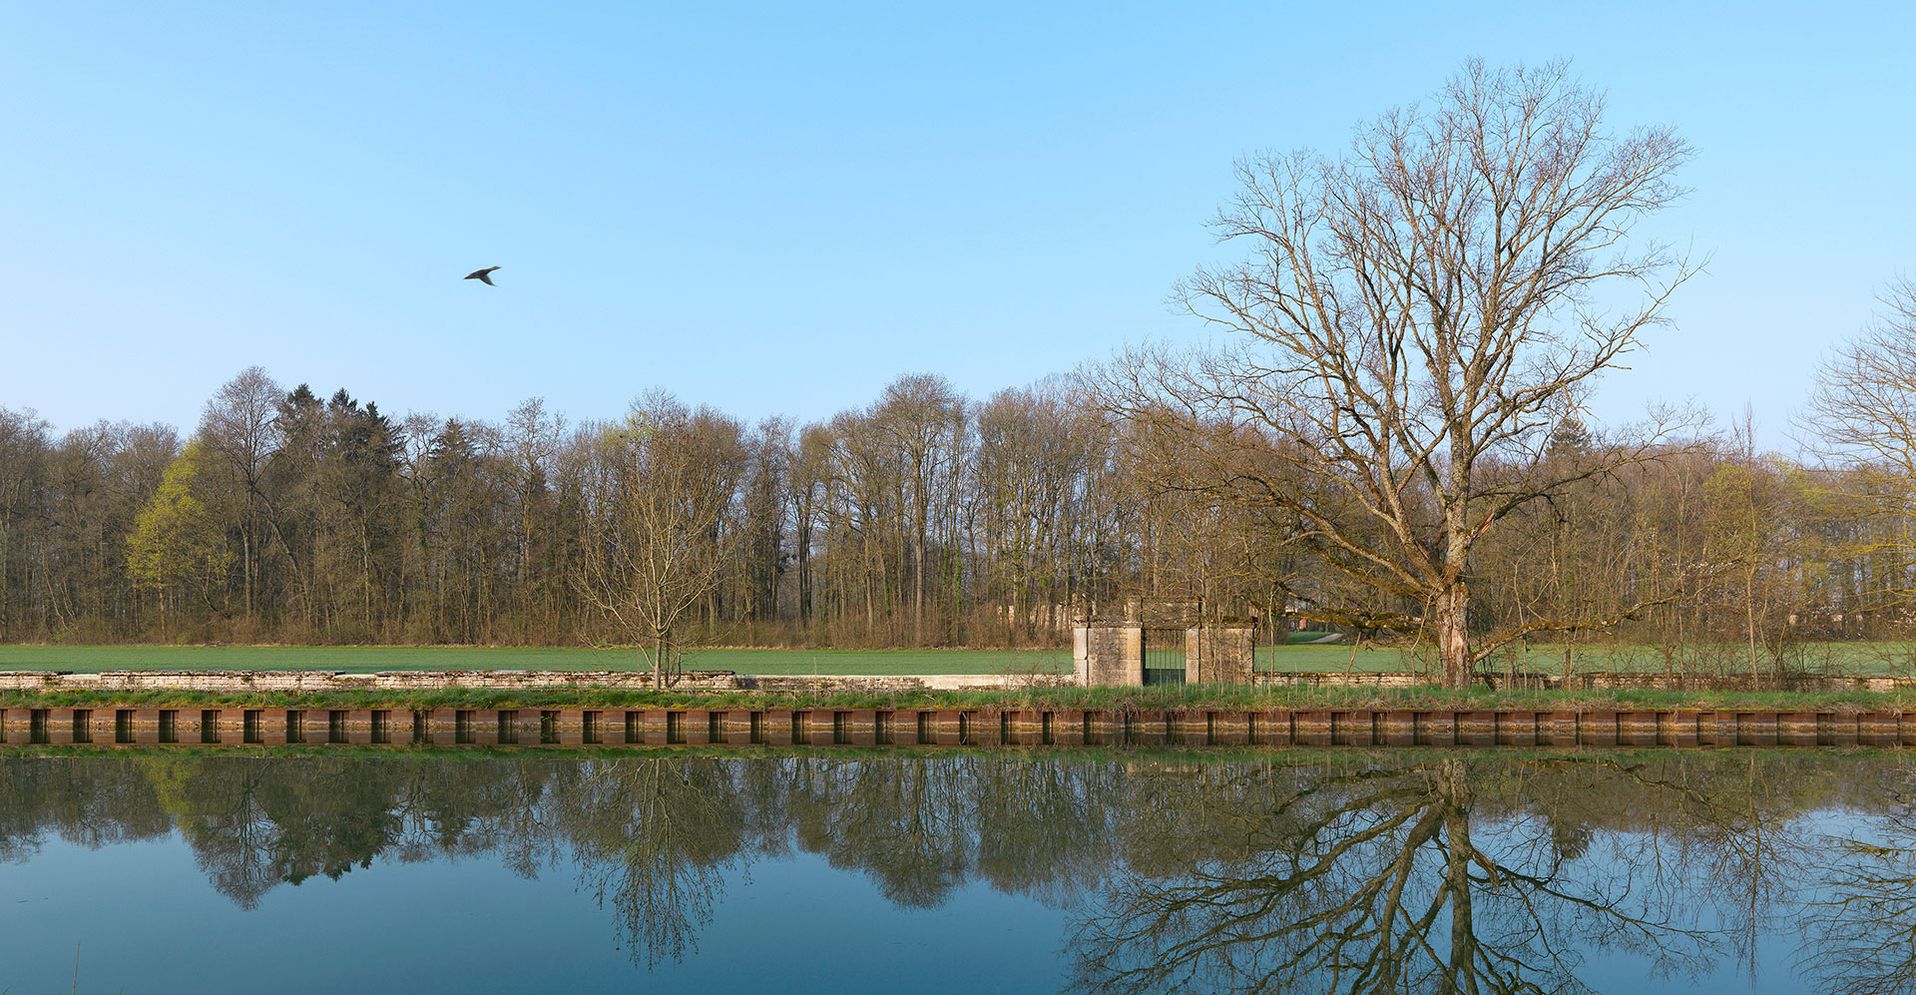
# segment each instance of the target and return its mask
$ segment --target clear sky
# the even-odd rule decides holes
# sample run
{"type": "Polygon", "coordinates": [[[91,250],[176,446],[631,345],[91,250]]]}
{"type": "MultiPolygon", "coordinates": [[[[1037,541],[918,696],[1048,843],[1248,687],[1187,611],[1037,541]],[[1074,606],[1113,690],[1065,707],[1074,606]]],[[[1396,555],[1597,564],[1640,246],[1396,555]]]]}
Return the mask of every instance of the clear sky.
{"type": "Polygon", "coordinates": [[[1171,283],[1216,252],[1202,224],[1232,189],[1232,160],[1261,148],[1341,147],[1356,121],[1429,94],[1469,55],[1500,63],[1569,57],[1584,80],[1609,91],[1615,124],[1673,123],[1700,153],[1682,178],[1695,191],[1656,227],[1712,259],[1632,371],[1611,376],[1597,399],[1601,414],[1627,416],[1649,398],[1693,399],[1726,416],[1752,403],[1765,439],[1778,443],[1823,351],[1867,321],[1882,283],[1916,267],[1916,84],[1912,5],[1457,4],[824,4],[0,3],[0,406],[35,408],[63,429],[104,417],[191,424],[214,387],[251,363],[326,393],[341,385],[387,409],[494,418],[533,394],[575,417],[612,416],[649,385],[752,418],[780,412],[809,420],[869,402],[898,373],[933,370],[976,396],[1061,371],[1130,342],[1201,334],[1164,302],[1171,283]],[[458,278],[497,263],[496,290],[458,278]]]}

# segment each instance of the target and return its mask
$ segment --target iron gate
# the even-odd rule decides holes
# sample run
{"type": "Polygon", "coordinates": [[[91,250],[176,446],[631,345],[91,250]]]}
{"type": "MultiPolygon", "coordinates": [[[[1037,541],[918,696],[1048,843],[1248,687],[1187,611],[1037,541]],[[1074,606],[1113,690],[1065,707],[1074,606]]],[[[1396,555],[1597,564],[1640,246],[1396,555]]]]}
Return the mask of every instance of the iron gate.
{"type": "Polygon", "coordinates": [[[1146,628],[1142,635],[1143,667],[1143,681],[1144,685],[1181,684],[1186,683],[1186,629],[1146,628]]]}

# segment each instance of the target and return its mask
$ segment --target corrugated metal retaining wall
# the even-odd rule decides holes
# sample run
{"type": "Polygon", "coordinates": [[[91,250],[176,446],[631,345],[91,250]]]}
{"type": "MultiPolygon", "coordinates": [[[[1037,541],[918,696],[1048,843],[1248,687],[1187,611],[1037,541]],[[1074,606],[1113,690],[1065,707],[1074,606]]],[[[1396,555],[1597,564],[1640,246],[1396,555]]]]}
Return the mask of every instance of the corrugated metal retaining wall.
{"type": "Polygon", "coordinates": [[[1158,746],[1547,747],[1916,746],[1916,714],[1679,710],[1575,711],[1185,710],[1119,712],[1096,710],[812,710],[438,709],[94,708],[10,708],[0,709],[0,746],[73,745],[152,747],[324,745],[591,747],[650,746],[1158,746]]]}

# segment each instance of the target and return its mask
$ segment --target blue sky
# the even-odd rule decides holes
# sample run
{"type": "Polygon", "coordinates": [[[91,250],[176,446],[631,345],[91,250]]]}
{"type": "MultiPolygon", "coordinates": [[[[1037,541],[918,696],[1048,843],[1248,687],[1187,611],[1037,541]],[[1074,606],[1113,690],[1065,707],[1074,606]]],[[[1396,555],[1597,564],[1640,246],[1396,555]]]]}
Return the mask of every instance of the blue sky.
{"type": "Polygon", "coordinates": [[[1633,369],[1609,377],[1596,401],[1601,414],[1624,418],[1650,398],[1692,399],[1726,416],[1752,403],[1764,438],[1777,445],[1823,351],[1867,321],[1882,283],[1916,267],[1916,85],[1907,55],[1916,20],[1909,6],[1630,5],[1164,5],[280,4],[276,3],[0,4],[0,405],[33,408],[63,428],[105,417],[191,424],[212,389],[248,364],[326,392],[342,385],[386,408],[494,418],[533,394],[575,417],[610,416],[655,384],[752,419],[777,412],[808,419],[866,403],[896,374],[934,370],[976,396],[1058,372],[1144,338],[1184,341],[1201,332],[1164,303],[1171,284],[1216,252],[1202,224],[1232,189],[1232,160],[1261,148],[1341,147],[1356,121],[1429,94],[1469,55],[1500,63],[1569,57],[1584,80],[1609,92],[1614,123],[1673,123],[1699,150],[1681,179],[1695,191],[1655,228],[1711,259],[1633,369]],[[496,264],[497,290],[458,277],[496,264]]]}

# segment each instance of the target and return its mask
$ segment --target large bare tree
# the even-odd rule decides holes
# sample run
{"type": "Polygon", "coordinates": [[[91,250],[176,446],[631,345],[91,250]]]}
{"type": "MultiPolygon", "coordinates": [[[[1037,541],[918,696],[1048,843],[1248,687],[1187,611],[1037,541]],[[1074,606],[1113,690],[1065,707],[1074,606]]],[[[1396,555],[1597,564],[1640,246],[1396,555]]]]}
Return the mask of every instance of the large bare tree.
{"type": "Polygon", "coordinates": [[[601,430],[590,457],[599,501],[592,511],[579,585],[582,596],[626,638],[641,645],[651,667],[656,689],[665,688],[682,620],[713,591],[729,561],[735,541],[733,506],[744,461],[739,423],[707,409],[693,411],[662,392],[643,397],[624,421],[601,430]]]}
{"type": "Polygon", "coordinates": [[[1876,320],[1861,334],[1845,343],[1817,369],[1816,385],[1802,424],[1825,461],[1842,472],[1837,485],[1859,506],[1860,513],[1876,518],[1880,527],[1862,532],[1846,551],[1853,556],[1887,556],[1895,565],[1870,608],[1895,607],[1907,609],[1916,601],[1916,588],[1902,568],[1916,550],[1916,279],[1905,278],[1892,284],[1880,297],[1882,307],[1876,320]]]}
{"type": "Polygon", "coordinates": [[[1228,491],[1294,517],[1298,538],[1315,546],[1361,589],[1386,592],[1405,608],[1383,615],[1366,605],[1360,624],[1407,629],[1434,640],[1449,685],[1466,684],[1476,663],[1523,630],[1473,633],[1472,548],[1512,512],[1574,483],[1653,456],[1658,428],[1624,446],[1607,439],[1574,464],[1543,459],[1553,428],[1572,415],[1589,383],[1638,348],[1644,331],[1663,323],[1665,302],[1692,270],[1669,247],[1641,235],[1641,222],[1681,195],[1672,177],[1692,151],[1667,127],[1613,133],[1604,122],[1605,100],[1570,76],[1565,65],[1495,70],[1471,61],[1427,104],[1392,111],[1358,128],[1350,148],[1335,157],[1309,152],[1258,156],[1239,164],[1240,191],[1212,223],[1222,243],[1246,250],[1242,261],[1200,270],[1180,286],[1177,297],[1195,315],[1244,338],[1192,358],[1151,351],[1134,355],[1104,385],[1119,411],[1176,431],[1198,451],[1187,486],[1228,491]]]}

